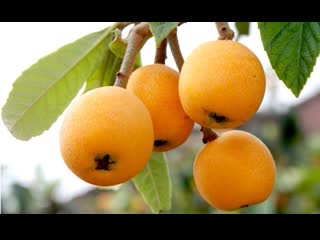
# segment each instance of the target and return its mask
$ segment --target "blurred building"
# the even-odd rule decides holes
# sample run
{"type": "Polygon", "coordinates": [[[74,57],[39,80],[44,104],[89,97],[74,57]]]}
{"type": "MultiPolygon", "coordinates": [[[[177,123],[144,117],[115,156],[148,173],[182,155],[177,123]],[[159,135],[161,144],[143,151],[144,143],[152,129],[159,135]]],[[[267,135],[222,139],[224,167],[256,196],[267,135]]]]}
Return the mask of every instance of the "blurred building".
{"type": "Polygon", "coordinates": [[[307,137],[315,135],[320,134],[320,93],[318,93],[284,113],[279,113],[274,111],[257,113],[253,118],[239,128],[243,130],[249,131],[257,135],[262,135],[264,130],[263,126],[267,126],[273,124],[277,125],[278,127],[282,127],[281,123],[283,123],[284,119],[288,117],[288,115],[293,116],[297,125],[303,136],[307,137]]]}
{"type": "Polygon", "coordinates": [[[294,108],[298,122],[299,125],[302,131],[305,136],[310,136],[316,134],[320,134],[320,93],[319,93],[300,104],[294,108]]]}

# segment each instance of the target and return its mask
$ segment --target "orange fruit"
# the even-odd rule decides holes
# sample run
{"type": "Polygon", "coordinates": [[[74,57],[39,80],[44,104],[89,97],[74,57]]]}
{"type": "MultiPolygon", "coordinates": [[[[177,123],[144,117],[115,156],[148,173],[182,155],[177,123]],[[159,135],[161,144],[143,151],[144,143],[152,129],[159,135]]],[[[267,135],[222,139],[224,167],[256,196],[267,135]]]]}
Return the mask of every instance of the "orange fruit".
{"type": "Polygon", "coordinates": [[[194,123],[185,113],[181,105],[178,92],[178,87],[179,73],[171,68],[163,64],[151,64],[153,65],[144,66],[139,68],[132,73],[128,81],[127,89],[132,92],[138,97],[140,98],[150,112],[154,129],[154,151],[167,151],[177,147],[186,141],[192,130],[194,123]]]}
{"type": "Polygon", "coordinates": [[[264,143],[252,134],[238,130],[232,130],[221,134],[217,139],[212,141],[203,147],[196,157],[193,169],[194,178],[196,186],[200,194],[211,206],[221,210],[230,211],[254,204],[260,203],[266,200],[272,192],[274,186],[276,174],[276,167],[272,156],[269,150],[264,143]]]}
{"type": "Polygon", "coordinates": [[[184,110],[192,120],[203,126],[210,128],[234,128],[241,125],[253,116],[257,111],[263,99],[265,91],[265,76],[263,68],[259,60],[253,52],[248,48],[240,43],[229,40],[218,40],[204,43],[193,50],[187,58],[181,70],[179,84],[179,93],[181,102],[184,110]]]}
{"type": "Polygon", "coordinates": [[[74,102],[66,114],[61,127],[60,136],[60,147],[62,156],[66,164],[74,174],[83,180],[89,183],[100,186],[110,186],[119,184],[127,181],[139,173],[144,167],[151,156],[153,145],[153,130],[152,121],[149,112],[140,100],[133,94],[127,90],[119,87],[108,86],[97,88],[87,92],[74,102]]]}

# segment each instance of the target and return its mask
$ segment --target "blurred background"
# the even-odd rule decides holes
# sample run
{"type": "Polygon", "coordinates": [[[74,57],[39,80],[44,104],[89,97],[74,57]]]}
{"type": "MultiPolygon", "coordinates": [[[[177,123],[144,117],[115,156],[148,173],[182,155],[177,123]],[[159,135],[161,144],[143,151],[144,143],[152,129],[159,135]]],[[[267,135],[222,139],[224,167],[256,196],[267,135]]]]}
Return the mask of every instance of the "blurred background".
{"type": "MultiPolygon", "coordinates": [[[[271,67],[262,45],[256,22],[250,24],[249,34],[239,37],[234,23],[229,23],[236,33],[237,40],[250,48],[262,62],[267,78],[267,86],[265,98],[257,114],[239,129],[248,131],[260,138],[271,150],[277,165],[277,176],[275,188],[268,200],[261,204],[231,212],[219,211],[210,207],[200,196],[195,187],[192,174],[192,167],[195,156],[203,146],[198,124],[196,125],[191,136],[182,146],[167,153],[169,167],[173,189],[172,207],[170,213],[228,213],[232,214],[251,213],[320,213],[320,86],[319,82],[320,72],[319,60],[301,94],[297,99],[277,77],[271,67]]],[[[47,132],[26,142],[15,139],[0,120],[1,196],[1,213],[152,213],[132,183],[128,182],[113,189],[99,189],[82,182],[67,169],[60,155],[58,138],[62,115],[47,132]]],[[[0,107],[4,105],[13,83],[20,73],[40,58],[88,33],[100,30],[113,23],[0,23],[0,29],[3,34],[0,40],[0,65],[4,66],[0,71],[0,107]]],[[[199,44],[218,37],[213,23],[201,23],[193,22],[184,24],[177,30],[184,58],[199,44]]],[[[154,39],[149,39],[142,51],[142,65],[152,64],[155,51],[154,39]]],[[[169,50],[166,64],[177,69],[169,50]]]]}

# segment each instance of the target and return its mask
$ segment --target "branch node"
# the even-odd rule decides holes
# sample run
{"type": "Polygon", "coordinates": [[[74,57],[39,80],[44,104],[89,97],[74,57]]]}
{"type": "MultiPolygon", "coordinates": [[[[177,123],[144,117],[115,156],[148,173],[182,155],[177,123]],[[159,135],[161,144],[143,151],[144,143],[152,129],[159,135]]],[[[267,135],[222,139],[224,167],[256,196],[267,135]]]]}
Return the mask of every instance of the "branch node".
{"type": "Polygon", "coordinates": [[[217,29],[219,34],[219,38],[217,39],[222,40],[232,40],[234,37],[234,31],[230,29],[228,22],[215,22],[216,26],[217,29]]]}

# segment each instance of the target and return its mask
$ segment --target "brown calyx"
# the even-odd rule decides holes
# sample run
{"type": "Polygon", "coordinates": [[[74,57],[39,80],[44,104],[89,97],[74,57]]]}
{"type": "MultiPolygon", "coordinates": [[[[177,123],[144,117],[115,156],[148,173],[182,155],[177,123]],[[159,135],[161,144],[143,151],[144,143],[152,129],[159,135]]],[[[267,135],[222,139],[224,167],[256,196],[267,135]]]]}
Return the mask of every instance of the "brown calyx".
{"type": "Polygon", "coordinates": [[[228,118],[222,115],[218,115],[217,113],[210,112],[208,115],[211,120],[212,118],[215,122],[219,123],[223,123],[228,121],[228,118]]]}
{"type": "Polygon", "coordinates": [[[246,205],[244,205],[239,208],[244,208],[250,206],[248,204],[246,205]]]}
{"type": "Polygon", "coordinates": [[[114,161],[109,157],[111,156],[107,154],[105,155],[101,158],[98,158],[100,157],[95,158],[96,166],[95,170],[103,170],[108,171],[112,170],[113,165],[114,167],[115,161],[114,161]]]}
{"type": "Polygon", "coordinates": [[[167,140],[163,140],[157,139],[159,140],[154,140],[154,147],[160,147],[165,145],[169,142],[167,140]]]}

